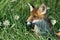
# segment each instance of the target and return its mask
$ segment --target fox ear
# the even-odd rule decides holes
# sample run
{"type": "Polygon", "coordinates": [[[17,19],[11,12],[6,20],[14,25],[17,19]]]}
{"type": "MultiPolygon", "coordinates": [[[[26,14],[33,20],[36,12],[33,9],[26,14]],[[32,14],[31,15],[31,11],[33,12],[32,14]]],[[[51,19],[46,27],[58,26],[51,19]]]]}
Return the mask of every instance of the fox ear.
{"type": "Polygon", "coordinates": [[[34,10],[33,9],[32,5],[29,3],[28,4],[29,8],[30,6],[30,11],[34,10]]]}
{"type": "Polygon", "coordinates": [[[39,7],[39,10],[43,13],[41,14],[45,14],[47,9],[46,10],[46,6],[47,5],[43,4],[39,7]]]}

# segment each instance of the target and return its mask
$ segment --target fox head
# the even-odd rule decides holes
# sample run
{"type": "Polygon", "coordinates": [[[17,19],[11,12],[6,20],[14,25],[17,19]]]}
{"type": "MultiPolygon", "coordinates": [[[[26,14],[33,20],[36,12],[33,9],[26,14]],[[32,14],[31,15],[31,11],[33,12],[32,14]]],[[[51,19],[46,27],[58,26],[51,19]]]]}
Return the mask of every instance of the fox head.
{"type": "Polygon", "coordinates": [[[47,5],[43,4],[38,8],[34,8],[31,4],[28,3],[28,4],[30,8],[30,15],[27,20],[27,25],[30,25],[35,23],[41,21],[41,20],[46,18],[46,9],[47,11],[46,6],[47,5]]]}

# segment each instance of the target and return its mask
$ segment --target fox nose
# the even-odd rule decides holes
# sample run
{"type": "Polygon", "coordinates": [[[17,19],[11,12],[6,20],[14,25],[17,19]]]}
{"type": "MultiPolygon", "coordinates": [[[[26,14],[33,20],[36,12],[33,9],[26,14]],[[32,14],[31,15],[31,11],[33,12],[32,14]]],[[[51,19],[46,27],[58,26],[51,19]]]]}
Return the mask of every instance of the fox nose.
{"type": "Polygon", "coordinates": [[[27,22],[27,25],[31,25],[33,23],[31,22],[27,22]]]}

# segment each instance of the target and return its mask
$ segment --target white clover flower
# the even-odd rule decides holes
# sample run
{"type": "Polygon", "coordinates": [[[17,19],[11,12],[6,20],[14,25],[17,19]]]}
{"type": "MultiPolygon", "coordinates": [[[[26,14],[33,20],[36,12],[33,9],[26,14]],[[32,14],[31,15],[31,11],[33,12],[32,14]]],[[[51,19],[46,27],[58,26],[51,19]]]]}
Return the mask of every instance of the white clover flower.
{"type": "Polygon", "coordinates": [[[16,14],[14,17],[15,20],[18,20],[19,18],[18,14],[17,16],[16,14]]]}
{"type": "Polygon", "coordinates": [[[56,24],[56,20],[51,20],[52,25],[55,25],[56,24]]]}
{"type": "Polygon", "coordinates": [[[2,22],[0,22],[0,26],[2,26],[2,22]]]}
{"type": "Polygon", "coordinates": [[[10,25],[10,21],[9,20],[5,20],[4,22],[3,20],[3,25],[5,26],[9,26],[10,25]]]}

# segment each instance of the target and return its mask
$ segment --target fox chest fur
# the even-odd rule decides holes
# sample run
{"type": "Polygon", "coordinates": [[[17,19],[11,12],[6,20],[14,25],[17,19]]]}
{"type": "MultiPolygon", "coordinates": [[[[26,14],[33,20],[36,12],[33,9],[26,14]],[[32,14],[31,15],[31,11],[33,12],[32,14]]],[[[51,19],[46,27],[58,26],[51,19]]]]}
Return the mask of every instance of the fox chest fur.
{"type": "Polygon", "coordinates": [[[38,34],[44,35],[51,34],[53,35],[53,29],[51,28],[51,24],[47,21],[44,19],[43,19],[38,22],[34,23],[35,25],[34,27],[34,31],[38,34]]]}

